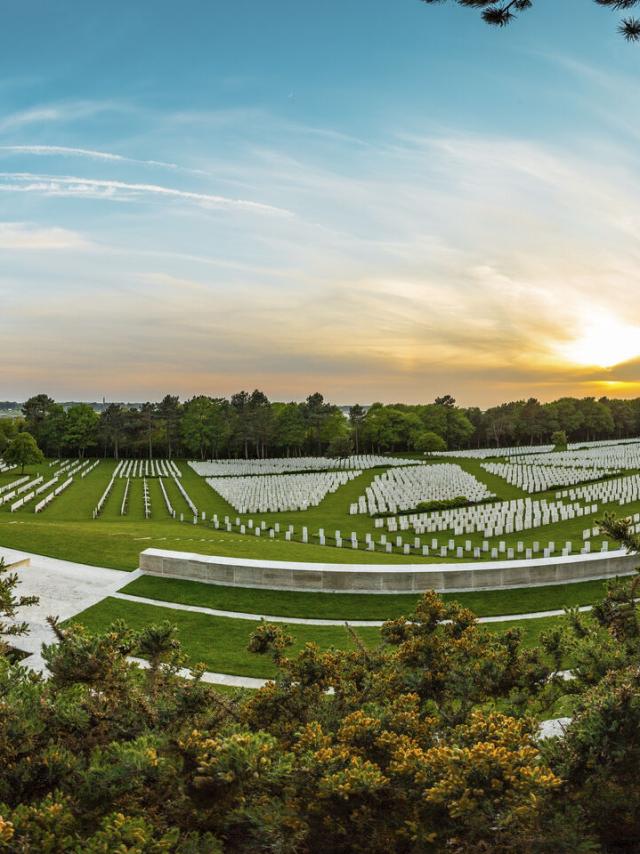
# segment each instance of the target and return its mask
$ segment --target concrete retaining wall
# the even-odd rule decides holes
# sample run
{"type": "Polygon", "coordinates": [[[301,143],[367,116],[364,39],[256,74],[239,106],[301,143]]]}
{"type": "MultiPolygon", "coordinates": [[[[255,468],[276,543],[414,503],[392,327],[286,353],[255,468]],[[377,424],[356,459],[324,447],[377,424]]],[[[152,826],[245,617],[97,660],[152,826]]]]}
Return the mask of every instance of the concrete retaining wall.
{"type": "Polygon", "coordinates": [[[241,559],[153,549],[147,549],[140,554],[140,569],[147,574],[237,587],[316,592],[377,593],[383,594],[421,592],[431,589],[441,592],[458,592],[560,584],[632,574],[640,562],[640,556],[630,555],[623,551],[553,558],[466,563],[386,565],[382,564],[327,564],[241,559]]]}

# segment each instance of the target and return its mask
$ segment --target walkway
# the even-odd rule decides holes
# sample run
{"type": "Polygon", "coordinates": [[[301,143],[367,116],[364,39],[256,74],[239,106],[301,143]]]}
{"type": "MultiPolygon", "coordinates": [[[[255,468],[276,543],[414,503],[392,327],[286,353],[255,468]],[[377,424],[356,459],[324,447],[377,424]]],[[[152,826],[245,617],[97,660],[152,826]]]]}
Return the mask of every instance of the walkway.
{"type": "Polygon", "coordinates": [[[129,572],[95,567],[18,551],[0,547],[0,558],[4,558],[7,565],[29,560],[28,564],[17,565],[14,570],[20,579],[19,595],[40,597],[39,604],[20,610],[19,619],[28,622],[29,635],[15,638],[12,645],[30,654],[22,663],[39,672],[44,671],[45,665],[41,655],[41,646],[55,641],[55,635],[46,621],[48,616],[57,616],[62,620],[70,618],[113,593],[135,576],[129,572]]]}
{"type": "MultiPolygon", "coordinates": [[[[302,618],[271,615],[261,615],[253,613],[220,610],[201,606],[190,605],[117,592],[110,596],[126,601],[156,606],[173,610],[184,611],[225,618],[254,621],[264,621],[292,625],[319,626],[344,626],[347,622],[352,628],[365,627],[382,627],[385,621],[376,620],[326,619],[302,618]]],[[[562,609],[518,614],[512,614],[482,617],[478,617],[478,623],[495,623],[561,616],[566,612],[562,609]]],[[[578,610],[582,612],[589,612],[593,606],[581,606],[578,610]]]]}

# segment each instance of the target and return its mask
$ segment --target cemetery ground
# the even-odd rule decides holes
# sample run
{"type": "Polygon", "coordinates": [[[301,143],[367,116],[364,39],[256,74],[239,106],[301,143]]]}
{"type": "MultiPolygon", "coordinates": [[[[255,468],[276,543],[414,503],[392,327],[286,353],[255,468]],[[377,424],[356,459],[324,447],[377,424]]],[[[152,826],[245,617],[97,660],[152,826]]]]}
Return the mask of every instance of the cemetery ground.
{"type": "MultiPolygon", "coordinates": [[[[7,506],[0,507],[0,545],[86,564],[128,570],[137,568],[139,551],[153,547],[238,557],[324,562],[393,564],[443,562],[443,558],[401,555],[319,545],[312,535],[322,526],[328,533],[339,528],[347,538],[354,530],[360,539],[373,530],[372,520],[363,515],[349,515],[349,506],[382,469],[368,470],[326,497],[318,506],[303,512],[248,514],[240,518],[282,525],[308,526],[310,540],[307,544],[214,529],[208,521],[193,525],[191,510],[174,482],[163,480],[171,503],[184,523],[170,517],[157,478],[147,479],[151,501],[151,519],[145,519],[142,478],[130,479],[126,513],[121,515],[126,479],[117,479],[99,518],[92,519],[92,511],[111,478],[115,463],[105,459],[83,479],[78,478],[41,513],[35,514],[29,505],[11,513],[7,506]]],[[[310,619],[354,620],[386,620],[410,613],[419,597],[410,594],[390,595],[303,593],[228,587],[144,576],[121,588],[124,593],[145,598],[228,611],[310,619]]],[[[246,652],[246,644],[255,622],[176,610],[109,597],[74,618],[91,628],[102,629],[119,617],[135,627],[168,619],[176,625],[190,663],[202,662],[213,671],[264,678],[274,674],[271,662],[246,652]]],[[[516,615],[590,604],[603,596],[604,582],[592,581],[562,585],[450,594],[443,598],[458,601],[481,616],[516,615]]],[[[235,519],[239,514],[181,460],[182,485],[194,503],[210,519],[214,513],[235,519]]],[[[295,639],[294,651],[309,641],[324,647],[348,648],[353,642],[344,626],[291,626],[287,629],[295,639]]],[[[517,539],[528,545],[535,540],[580,541],[585,519],[574,519],[502,537],[511,547],[517,539]]],[[[478,460],[464,458],[452,460],[489,487],[499,501],[522,497],[526,493],[482,469],[478,460]]],[[[528,645],[535,645],[540,633],[558,623],[557,617],[505,621],[487,626],[489,631],[519,626],[528,645]]],[[[374,645],[379,638],[379,629],[365,626],[356,631],[365,644],[374,645]]],[[[17,477],[14,471],[0,474],[0,488],[17,477]]],[[[25,468],[25,474],[44,473],[47,464],[25,468]]],[[[625,505],[624,514],[640,511],[639,504],[625,505]]],[[[468,536],[477,545],[481,535],[468,536]]],[[[553,492],[533,497],[553,497],[553,492]]]]}
{"type": "MultiPolygon", "coordinates": [[[[275,674],[276,668],[271,660],[248,652],[246,648],[249,636],[256,628],[256,621],[216,617],[197,613],[164,609],[144,603],[136,603],[109,597],[76,616],[73,620],[94,631],[104,631],[117,619],[123,619],[132,629],[140,629],[149,624],[157,624],[167,620],[176,626],[179,639],[191,665],[202,663],[209,670],[244,676],[268,678],[275,674]]],[[[293,656],[307,643],[312,642],[323,648],[351,649],[355,644],[346,626],[305,626],[297,624],[285,627],[294,640],[294,645],[288,649],[293,656]]],[[[524,647],[536,646],[540,633],[552,629],[563,618],[548,617],[532,620],[511,620],[485,625],[486,631],[502,631],[511,628],[521,629],[524,647]]],[[[359,627],[354,630],[360,640],[368,647],[376,646],[380,639],[379,628],[359,627]]]]}

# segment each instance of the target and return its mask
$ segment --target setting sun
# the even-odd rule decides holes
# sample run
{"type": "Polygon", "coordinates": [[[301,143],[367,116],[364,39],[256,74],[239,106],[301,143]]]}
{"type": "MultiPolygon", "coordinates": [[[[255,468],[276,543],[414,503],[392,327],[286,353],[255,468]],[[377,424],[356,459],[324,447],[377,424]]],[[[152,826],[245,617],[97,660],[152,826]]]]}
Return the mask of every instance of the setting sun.
{"type": "Polygon", "coordinates": [[[607,368],[620,364],[640,355],[640,328],[626,324],[610,315],[603,315],[600,317],[591,319],[585,322],[581,336],[570,343],[562,345],[560,352],[564,358],[578,365],[607,368]]]}

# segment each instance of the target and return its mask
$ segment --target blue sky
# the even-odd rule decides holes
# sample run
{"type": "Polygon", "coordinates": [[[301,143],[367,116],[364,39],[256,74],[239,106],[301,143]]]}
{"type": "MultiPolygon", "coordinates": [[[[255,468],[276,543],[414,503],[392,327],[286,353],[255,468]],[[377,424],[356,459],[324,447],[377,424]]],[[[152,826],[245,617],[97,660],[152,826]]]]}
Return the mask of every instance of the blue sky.
{"type": "Polygon", "coordinates": [[[224,394],[258,385],[275,399],[298,399],[317,389],[338,402],[423,401],[447,391],[471,405],[534,394],[546,400],[564,393],[639,395],[640,315],[638,300],[638,74],[640,47],[626,44],[616,33],[617,16],[587,0],[542,0],[504,32],[485,27],[474,11],[407,0],[182,2],[47,3],[24,0],[5,9],[0,41],[0,298],[3,339],[0,398],[22,398],[43,389],[61,398],[155,399],[167,392],[224,394]]]}

